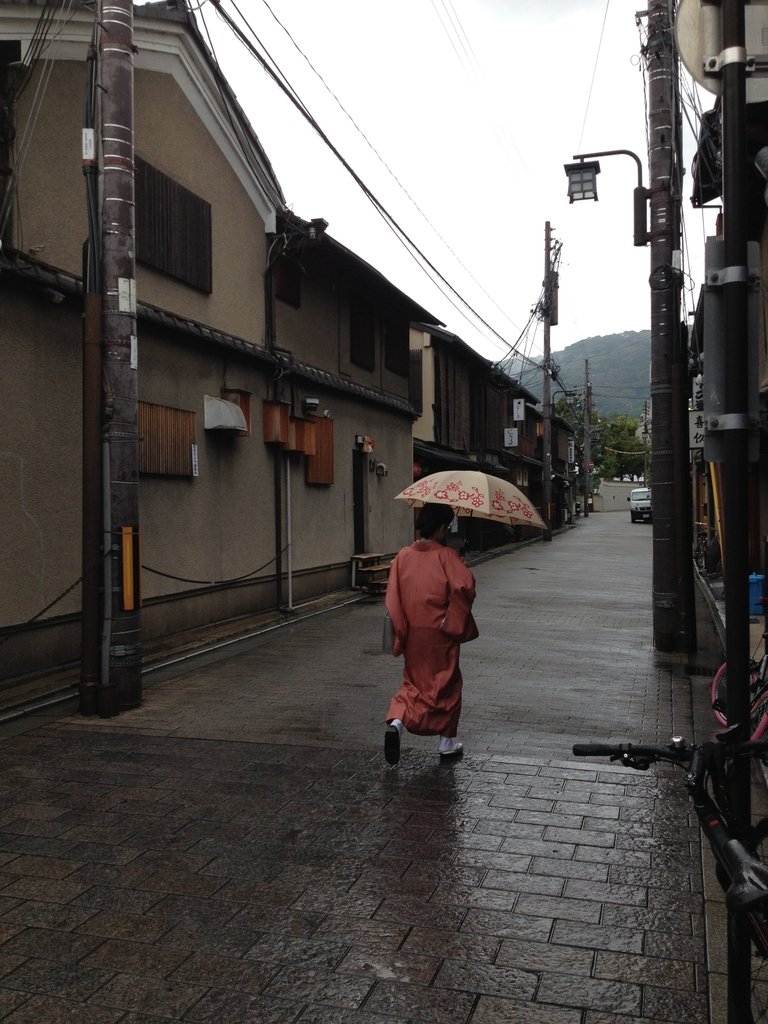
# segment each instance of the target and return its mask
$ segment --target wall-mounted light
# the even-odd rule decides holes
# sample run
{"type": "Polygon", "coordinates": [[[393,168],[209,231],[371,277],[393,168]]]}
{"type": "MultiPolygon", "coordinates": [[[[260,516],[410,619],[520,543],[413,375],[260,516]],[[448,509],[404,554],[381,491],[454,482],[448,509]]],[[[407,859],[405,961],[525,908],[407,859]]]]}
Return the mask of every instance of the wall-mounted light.
{"type": "Polygon", "coordinates": [[[314,218],[309,223],[309,227],[307,233],[307,237],[309,241],[319,242],[325,234],[328,226],[328,222],[322,218],[314,218]]]}

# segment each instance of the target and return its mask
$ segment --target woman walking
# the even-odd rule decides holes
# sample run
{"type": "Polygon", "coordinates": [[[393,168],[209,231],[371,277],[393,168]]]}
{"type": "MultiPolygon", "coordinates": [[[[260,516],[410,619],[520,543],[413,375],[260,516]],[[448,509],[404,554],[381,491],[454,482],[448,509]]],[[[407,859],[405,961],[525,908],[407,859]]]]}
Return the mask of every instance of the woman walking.
{"type": "Polygon", "coordinates": [[[421,510],[416,526],[421,538],[397,554],[391,566],[386,596],[386,605],[394,630],[393,655],[404,655],[403,683],[391,701],[386,718],[385,757],[388,764],[397,764],[400,754],[400,741],[403,729],[415,734],[438,736],[438,752],[441,757],[452,757],[462,753],[463,745],[456,740],[460,715],[463,682],[459,666],[460,644],[479,636],[471,610],[475,595],[475,578],[456,552],[446,546],[447,533],[454,513],[448,505],[426,504],[421,510]]]}

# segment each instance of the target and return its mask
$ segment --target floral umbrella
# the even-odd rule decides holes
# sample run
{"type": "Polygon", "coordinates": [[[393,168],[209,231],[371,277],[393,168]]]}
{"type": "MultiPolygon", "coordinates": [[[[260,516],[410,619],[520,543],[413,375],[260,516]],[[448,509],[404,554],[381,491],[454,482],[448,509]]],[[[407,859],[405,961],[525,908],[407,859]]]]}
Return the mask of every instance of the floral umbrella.
{"type": "Polygon", "coordinates": [[[428,475],[416,481],[395,496],[395,500],[404,500],[412,507],[420,507],[428,503],[447,504],[460,516],[475,516],[511,525],[516,524],[533,526],[545,530],[546,525],[540,515],[527,497],[516,487],[503,479],[477,471],[449,470],[428,475]]]}

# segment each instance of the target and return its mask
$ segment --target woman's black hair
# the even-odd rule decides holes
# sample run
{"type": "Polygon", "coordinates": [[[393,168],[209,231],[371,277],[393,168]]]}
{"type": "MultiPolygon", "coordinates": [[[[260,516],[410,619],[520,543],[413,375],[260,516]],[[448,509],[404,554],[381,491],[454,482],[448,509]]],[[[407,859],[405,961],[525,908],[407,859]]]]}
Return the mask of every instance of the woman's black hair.
{"type": "Polygon", "coordinates": [[[421,509],[416,522],[416,527],[422,538],[429,539],[441,526],[450,524],[454,517],[454,512],[448,505],[433,503],[427,503],[421,509]]]}

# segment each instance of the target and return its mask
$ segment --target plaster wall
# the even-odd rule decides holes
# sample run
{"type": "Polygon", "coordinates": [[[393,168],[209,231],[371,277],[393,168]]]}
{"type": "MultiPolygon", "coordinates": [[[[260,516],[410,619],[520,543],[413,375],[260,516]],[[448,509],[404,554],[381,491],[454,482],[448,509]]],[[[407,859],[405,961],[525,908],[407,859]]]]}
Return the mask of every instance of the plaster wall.
{"type": "MultiPolygon", "coordinates": [[[[265,224],[249,199],[228,161],[217,147],[172,76],[138,69],[135,78],[135,153],[212,205],[212,245],[213,291],[209,295],[138,263],[136,270],[137,299],[261,345],[264,340],[263,276],[265,265],[265,224]]],[[[26,158],[19,172],[18,206],[13,225],[13,245],[79,277],[82,265],[82,246],[87,237],[87,218],[81,154],[82,101],[86,65],[76,61],[56,61],[38,111],[26,158]]],[[[18,133],[21,137],[30,121],[35,79],[23,96],[18,115],[18,133]]]]}

